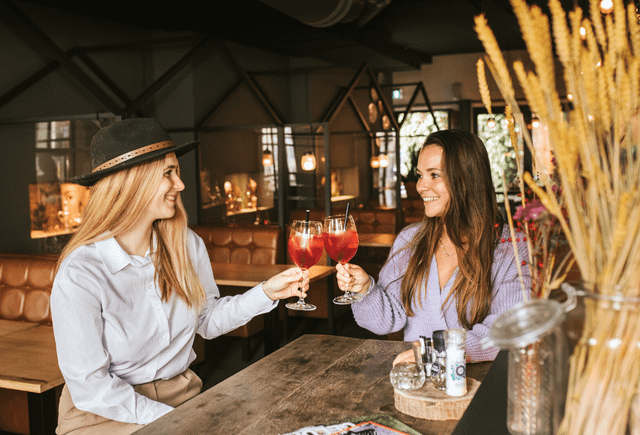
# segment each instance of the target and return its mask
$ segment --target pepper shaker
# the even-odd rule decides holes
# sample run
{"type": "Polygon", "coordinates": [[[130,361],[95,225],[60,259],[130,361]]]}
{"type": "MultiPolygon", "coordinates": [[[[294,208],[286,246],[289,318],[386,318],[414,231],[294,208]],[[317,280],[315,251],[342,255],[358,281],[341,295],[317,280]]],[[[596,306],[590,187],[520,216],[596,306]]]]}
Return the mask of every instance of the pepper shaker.
{"type": "Polygon", "coordinates": [[[446,390],[446,359],[447,359],[444,335],[444,330],[438,330],[433,332],[432,339],[434,348],[435,360],[431,365],[431,379],[435,387],[440,390],[446,390]]]}

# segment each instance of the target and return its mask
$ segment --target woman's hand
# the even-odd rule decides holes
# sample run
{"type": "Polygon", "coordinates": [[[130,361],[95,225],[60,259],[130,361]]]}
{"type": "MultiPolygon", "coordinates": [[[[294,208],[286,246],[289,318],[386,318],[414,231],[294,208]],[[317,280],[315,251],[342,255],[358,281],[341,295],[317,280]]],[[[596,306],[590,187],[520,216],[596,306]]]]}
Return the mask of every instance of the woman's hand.
{"type": "Polygon", "coordinates": [[[268,297],[272,300],[286,299],[292,297],[306,297],[306,292],[309,287],[309,274],[308,270],[303,272],[299,267],[292,267],[272,277],[263,284],[263,290],[268,297]],[[298,291],[300,286],[303,291],[298,291]]]}
{"type": "Polygon", "coordinates": [[[395,358],[393,362],[393,366],[394,366],[399,363],[415,363],[415,356],[412,348],[409,350],[401,353],[395,358]]]}
{"type": "Polygon", "coordinates": [[[372,283],[367,273],[359,266],[348,263],[344,265],[338,263],[336,266],[337,272],[337,280],[339,288],[343,291],[350,291],[356,293],[366,293],[372,283]]]}

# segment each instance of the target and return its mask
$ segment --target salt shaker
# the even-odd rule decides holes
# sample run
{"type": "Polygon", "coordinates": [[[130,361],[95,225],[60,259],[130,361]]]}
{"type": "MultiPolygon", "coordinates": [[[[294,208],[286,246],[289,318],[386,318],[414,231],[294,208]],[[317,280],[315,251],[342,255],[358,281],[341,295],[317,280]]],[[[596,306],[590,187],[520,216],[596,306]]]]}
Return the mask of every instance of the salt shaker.
{"type": "Polygon", "coordinates": [[[431,365],[431,379],[435,387],[440,390],[446,390],[446,351],[444,335],[444,330],[438,330],[433,332],[432,338],[434,349],[435,358],[433,363],[431,365]]]}
{"type": "Polygon", "coordinates": [[[466,368],[466,358],[465,354],[466,336],[466,330],[462,329],[449,329],[444,332],[446,347],[446,391],[447,395],[456,397],[463,396],[467,393],[466,368]]]}

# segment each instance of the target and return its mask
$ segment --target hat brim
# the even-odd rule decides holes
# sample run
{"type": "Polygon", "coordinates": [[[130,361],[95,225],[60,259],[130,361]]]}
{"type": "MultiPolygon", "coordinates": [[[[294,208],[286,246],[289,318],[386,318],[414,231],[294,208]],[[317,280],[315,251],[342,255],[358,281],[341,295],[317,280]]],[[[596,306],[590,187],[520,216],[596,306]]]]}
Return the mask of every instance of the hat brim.
{"type": "Polygon", "coordinates": [[[194,149],[201,141],[197,140],[182,145],[166,148],[151,152],[138,156],[112,167],[80,176],[72,177],[69,182],[85,186],[91,186],[104,177],[136,165],[153,160],[173,152],[179,157],[194,149]]]}

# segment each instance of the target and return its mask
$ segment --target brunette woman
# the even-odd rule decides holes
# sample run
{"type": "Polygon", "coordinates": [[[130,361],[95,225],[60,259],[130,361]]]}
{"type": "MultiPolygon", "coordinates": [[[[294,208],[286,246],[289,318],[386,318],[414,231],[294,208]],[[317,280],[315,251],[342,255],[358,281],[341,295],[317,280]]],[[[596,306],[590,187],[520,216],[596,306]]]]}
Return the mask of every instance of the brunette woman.
{"type": "MultiPolygon", "coordinates": [[[[467,356],[470,361],[493,360],[498,352],[497,348],[481,349],[480,340],[485,337],[496,317],[524,298],[518,274],[514,251],[507,226],[503,224],[497,203],[491,177],[490,164],[485,146],[476,135],[464,131],[446,130],[429,135],[419,155],[417,189],[424,202],[425,216],[421,222],[407,227],[399,233],[377,282],[355,264],[337,265],[339,288],[367,295],[360,301],[351,305],[354,316],[359,325],[379,335],[384,335],[404,329],[404,341],[416,341],[421,336],[431,337],[433,331],[464,327],[467,331],[467,356]]],[[[519,259],[528,259],[526,242],[521,239],[518,243],[519,259]]],[[[529,270],[524,264],[522,268],[526,290],[530,288],[529,270]]],[[[412,358],[412,351],[400,355],[396,361],[412,358]]]]}
{"type": "Polygon", "coordinates": [[[192,346],[196,332],[208,340],[237,328],[254,316],[274,309],[279,299],[306,294],[297,290],[299,280],[303,280],[303,288],[308,290],[308,275],[297,268],[289,269],[241,295],[221,298],[215,282],[206,248],[202,240],[187,228],[187,216],[179,195],[183,189],[177,157],[193,149],[197,142],[176,146],[161,125],[152,119],[130,119],[118,122],[99,131],[92,139],[91,148],[93,172],[71,180],[93,188],[80,227],[62,253],[51,296],[52,315],[59,365],[66,382],[60,401],[57,434],[128,434],[169,412],[176,406],[200,393],[203,382],[188,368],[195,356],[192,346]]]}

